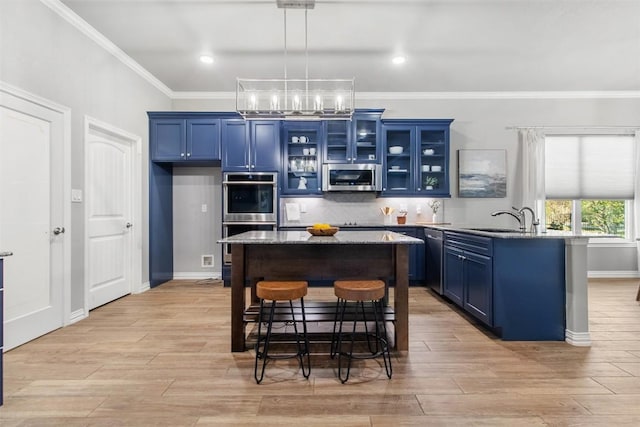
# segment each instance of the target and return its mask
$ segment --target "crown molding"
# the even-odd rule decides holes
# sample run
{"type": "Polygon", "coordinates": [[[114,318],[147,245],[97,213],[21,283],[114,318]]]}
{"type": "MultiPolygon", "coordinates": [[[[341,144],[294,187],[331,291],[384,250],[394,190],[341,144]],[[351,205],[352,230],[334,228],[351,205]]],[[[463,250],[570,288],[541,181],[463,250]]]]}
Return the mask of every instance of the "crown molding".
{"type": "MultiPolygon", "coordinates": [[[[517,91],[499,92],[480,91],[476,92],[355,92],[355,100],[511,100],[534,99],[640,99],[640,91],[517,91]]],[[[235,92],[200,92],[194,91],[174,92],[172,94],[172,99],[235,100],[235,92]]]]}
{"type": "Polygon", "coordinates": [[[136,73],[167,96],[171,98],[173,94],[173,91],[108,39],[69,8],[58,0],[41,0],[39,1],[48,7],[105,50],[111,54],[136,73]]]}

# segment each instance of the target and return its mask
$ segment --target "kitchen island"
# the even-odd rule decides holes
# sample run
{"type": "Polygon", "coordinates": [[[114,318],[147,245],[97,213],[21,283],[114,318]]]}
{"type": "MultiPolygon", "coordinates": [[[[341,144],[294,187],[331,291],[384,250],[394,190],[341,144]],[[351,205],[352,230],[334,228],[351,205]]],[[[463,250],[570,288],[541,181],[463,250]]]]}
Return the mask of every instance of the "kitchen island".
{"type": "Polygon", "coordinates": [[[252,289],[252,303],[255,302],[255,284],[261,280],[307,280],[311,284],[315,281],[331,281],[337,279],[354,279],[373,278],[395,283],[394,299],[395,349],[401,351],[408,351],[408,245],[424,244],[423,240],[392,232],[376,230],[372,231],[340,231],[333,236],[311,236],[307,231],[251,231],[232,236],[217,242],[231,244],[232,264],[231,273],[231,348],[233,352],[245,351],[245,287],[247,283],[252,289]]]}

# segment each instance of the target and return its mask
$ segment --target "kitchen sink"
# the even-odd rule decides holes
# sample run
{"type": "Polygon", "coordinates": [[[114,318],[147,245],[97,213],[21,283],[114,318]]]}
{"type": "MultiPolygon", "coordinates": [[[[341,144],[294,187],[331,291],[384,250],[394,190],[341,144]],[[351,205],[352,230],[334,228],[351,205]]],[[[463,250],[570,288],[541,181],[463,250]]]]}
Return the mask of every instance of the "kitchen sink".
{"type": "Polygon", "coordinates": [[[498,233],[521,233],[523,232],[518,229],[494,228],[490,227],[489,227],[480,227],[476,228],[467,228],[467,230],[481,231],[485,232],[498,233]]]}

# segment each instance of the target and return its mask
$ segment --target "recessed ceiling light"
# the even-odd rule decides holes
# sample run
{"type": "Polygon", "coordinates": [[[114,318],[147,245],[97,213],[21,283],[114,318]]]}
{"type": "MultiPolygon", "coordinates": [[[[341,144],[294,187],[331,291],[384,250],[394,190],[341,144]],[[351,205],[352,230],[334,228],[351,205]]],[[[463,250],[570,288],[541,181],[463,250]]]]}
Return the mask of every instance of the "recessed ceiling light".
{"type": "Polygon", "coordinates": [[[205,64],[212,64],[214,61],[213,57],[209,55],[201,55],[200,57],[200,61],[205,64]]]}
{"type": "Polygon", "coordinates": [[[402,64],[406,62],[406,57],[402,55],[397,55],[392,58],[392,63],[397,65],[402,64]]]}

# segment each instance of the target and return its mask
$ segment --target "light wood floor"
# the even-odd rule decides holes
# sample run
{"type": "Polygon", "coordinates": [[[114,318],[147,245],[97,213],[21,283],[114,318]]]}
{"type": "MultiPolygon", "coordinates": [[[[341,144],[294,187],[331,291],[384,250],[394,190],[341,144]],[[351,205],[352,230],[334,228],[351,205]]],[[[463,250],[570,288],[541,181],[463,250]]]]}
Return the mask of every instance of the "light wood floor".
{"type": "MultiPolygon", "coordinates": [[[[635,299],[639,281],[626,280],[590,281],[590,326],[594,344],[589,348],[574,347],[562,342],[501,342],[475,326],[423,287],[410,288],[410,352],[394,356],[393,378],[388,380],[377,360],[359,364],[346,386],[336,380],[334,362],[324,355],[314,355],[311,378],[304,381],[294,362],[282,361],[269,365],[264,383],[256,386],[252,374],[254,352],[231,353],[229,334],[230,289],[216,285],[174,281],[139,295],[128,296],[91,312],[89,318],[5,353],[5,404],[0,410],[0,426],[62,425],[67,426],[227,425],[378,426],[472,425],[477,426],[569,425],[640,426],[640,305],[635,299]]],[[[311,288],[309,296],[331,296],[331,289],[311,288]]]]}

